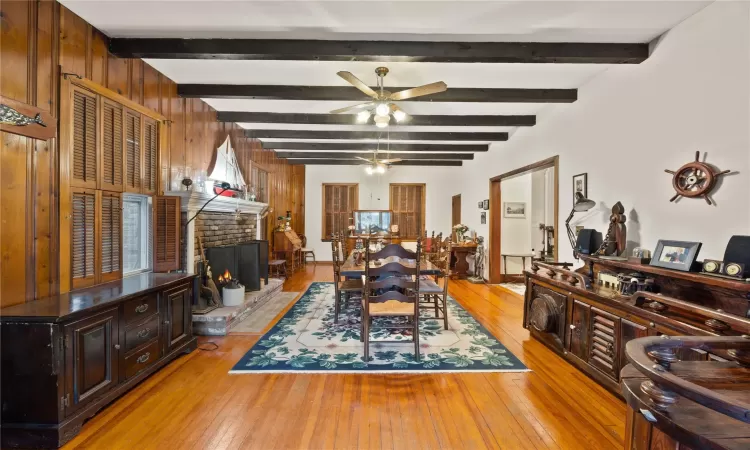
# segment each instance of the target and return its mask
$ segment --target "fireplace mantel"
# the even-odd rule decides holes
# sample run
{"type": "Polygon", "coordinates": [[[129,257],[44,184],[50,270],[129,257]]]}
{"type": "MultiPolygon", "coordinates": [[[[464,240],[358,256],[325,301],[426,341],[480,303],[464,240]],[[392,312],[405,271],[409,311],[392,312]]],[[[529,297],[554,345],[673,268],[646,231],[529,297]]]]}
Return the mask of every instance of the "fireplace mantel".
{"type": "MultiPolygon", "coordinates": [[[[186,213],[189,219],[195,214],[205,205],[203,212],[214,212],[230,214],[234,214],[238,212],[244,214],[254,214],[256,218],[255,236],[251,237],[254,239],[261,239],[260,235],[261,227],[261,218],[268,208],[268,203],[255,202],[234,198],[219,196],[206,205],[206,203],[213,198],[215,194],[207,194],[203,192],[195,191],[166,191],[164,195],[181,197],[181,211],[186,213]]],[[[187,244],[186,249],[186,261],[187,265],[186,270],[189,273],[194,273],[195,267],[195,261],[194,252],[192,251],[195,240],[195,221],[191,221],[188,225],[185,231],[187,244]]]]}
{"type": "MultiPolygon", "coordinates": [[[[235,213],[239,208],[239,212],[245,214],[255,214],[260,215],[264,213],[268,207],[267,203],[254,202],[230,197],[218,196],[205,207],[202,211],[211,212],[216,212],[235,213]]],[[[184,212],[196,212],[216,194],[209,194],[195,190],[190,191],[166,191],[164,195],[171,196],[177,196],[181,197],[181,210],[184,212]]]]}

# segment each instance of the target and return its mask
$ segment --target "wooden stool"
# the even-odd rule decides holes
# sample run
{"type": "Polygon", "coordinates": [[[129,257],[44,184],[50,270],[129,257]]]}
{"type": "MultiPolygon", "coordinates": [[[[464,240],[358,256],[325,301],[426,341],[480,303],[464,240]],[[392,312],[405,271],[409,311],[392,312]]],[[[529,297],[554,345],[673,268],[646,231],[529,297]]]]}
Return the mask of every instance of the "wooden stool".
{"type": "Polygon", "coordinates": [[[278,259],[269,261],[269,275],[273,277],[275,275],[281,278],[283,273],[283,278],[287,278],[289,276],[287,275],[286,260],[284,259],[278,259]]]}

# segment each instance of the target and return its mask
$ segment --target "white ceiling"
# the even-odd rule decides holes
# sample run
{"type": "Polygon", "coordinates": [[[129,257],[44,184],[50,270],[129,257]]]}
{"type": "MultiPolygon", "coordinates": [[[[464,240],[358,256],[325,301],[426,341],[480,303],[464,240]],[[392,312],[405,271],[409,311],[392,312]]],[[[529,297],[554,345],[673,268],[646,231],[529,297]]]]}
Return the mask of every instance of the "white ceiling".
{"type": "Polygon", "coordinates": [[[246,38],[325,39],[483,41],[648,42],[710,3],[705,1],[397,1],[211,1],[61,0],[65,5],[111,37],[246,38]]]}
{"type": "MultiPolygon", "coordinates": [[[[707,1],[391,1],[301,1],[60,0],[63,4],[111,37],[240,38],[362,40],[498,41],[568,42],[626,42],[647,43],[711,3],[707,1]]],[[[578,88],[603,71],[611,70],[613,66],[600,64],[490,64],[395,62],[386,64],[391,70],[385,80],[386,86],[410,87],[442,80],[448,87],[503,88],[578,88]]],[[[147,59],[149,64],[179,84],[243,84],[349,86],[335,72],[348,70],[370,85],[375,85],[375,68],[384,64],[375,62],[297,61],[172,60],[147,59]]],[[[438,115],[536,114],[549,105],[542,103],[452,103],[400,102],[401,107],[408,113],[438,115]]],[[[216,99],[203,99],[218,111],[324,113],[358,102],[216,99]]],[[[242,124],[247,129],[350,130],[375,131],[374,126],[352,125],[242,124]]],[[[392,129],[402,131],[515,131],[508,127],[420,127],[398,126],[392,129]]],[[[638,65],[620,65],[614,70],[638,70],[638,65]]]]}

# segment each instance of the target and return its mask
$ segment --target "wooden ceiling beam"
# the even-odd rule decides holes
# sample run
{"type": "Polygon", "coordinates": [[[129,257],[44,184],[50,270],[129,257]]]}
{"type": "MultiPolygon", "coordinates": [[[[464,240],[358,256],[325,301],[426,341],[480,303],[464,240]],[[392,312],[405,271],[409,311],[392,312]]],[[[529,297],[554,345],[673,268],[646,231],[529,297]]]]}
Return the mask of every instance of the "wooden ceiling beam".
{"type": "MultiPolygon", "coordinates": [[[[357,157],[372,158],[374,154],[373,152],[295,152],[281,152],[277,151],[276,156],[282,158],[305,159],[353,159],[357,157]]],[[[438,154],[424,153],[388,153],[380,151],[379,154],[379,159],[399,158],[405,160],[474,160],[474,153],[442,153],[438,154]]]]}
{"type": "Polygon", "coordinates": [[[490,146],[486,144],[410,144],[392,143],[388,145],[382,142],[378,148],[378,143],[332,143],[310,142],[263,142],[263,148],[275,150],[324,151],[346,150],[353,151],[373,151],[378,150],[382,152],[387,151],[440,152],[487,152],[490,146]]]}
{"type": "MultiPolygon", "coordinates": [[[[355,159],[287,159],[288,163],[294,165],[365,165],[369,163],[364,161],[355,159]]],[[[440,160],[407,160],[390,164],[396,166],[462,166],[462,161],[440,160]]]]}
{"type": "MultiPolygon", "coordinates": [[[[315,114],[293,113],[246,112],[240,111],[219,111],[218,120],[222,122],[255,123],[306,124],[349,125],[358,125],[355,114],[315,114]]],[[[402,124],[406,126],[529,126],[535,125],[537,116],[531,115],[411,115],[402,124]]],[[[367,124],[373,124],[371,117],[367,124]]],[[[399,127],[395,123],[392,127],[399,127]]]]}
{"type": "Polygon", "coordinates": [[[386,137],[392,140],[455,141],[462,141],[495,142],[508,140],[508,133],[504,132],[406,132],[392,131],[388,132],[368,131],[311,130],[259,130],[251,129],[245,131],[245,137],[259,139],[296,139],[327,140],[346,139],[350,140],[365,139],[375,140],[386,137]]]}
{"type": "MultiPolygon", "coordinates": [[[[234,98],[264,100],[344,101],[369,101],[373,100],[355,88],[348,86],[292,86],[270,85],[227,85],[205,84],[180,84],[178,88],[178,95],[188,98],[234,98]]],[[[498,88],[458,88],[450,87],[446,91],[430,95],[412,98],[405,101],[432,102],[509,103],[570,103],[577,101],[577,89],[532,89],[498,88]]],[[[388,91],[395,92],[410,89],[409,87],[395,87],[387,86],[388,91]]]]}
{"type": "Polygon", "coordinates": [[[649,55],[648,43],[581,43],[559,42],[449,42],[297,40],[275,39],[186,39],[164,38],[112,38],[110,42],[110,50],[114,55],[124,58],[258,60],[343,61],[475,63],[566,63],[589,64],[637,64],[643,62],[649,55]]]}

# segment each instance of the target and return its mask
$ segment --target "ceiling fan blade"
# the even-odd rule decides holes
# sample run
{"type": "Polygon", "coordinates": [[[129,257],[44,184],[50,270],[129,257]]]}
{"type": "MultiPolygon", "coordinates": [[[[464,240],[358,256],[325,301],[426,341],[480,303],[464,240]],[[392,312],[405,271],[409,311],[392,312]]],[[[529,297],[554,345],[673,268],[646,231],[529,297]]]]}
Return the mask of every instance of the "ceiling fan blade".
{"type": "Polygon", "coordinates": [[[447,86],[443,81],[433,83],[409,89],[391,94],[388,100],[397,101],[427,95],[438,93],[447,90],[447,86]]]}
{"type": "Polygon", "coordinates": [[[336,73],[342,78],[367,95],[376,99],[378,98],[378,94],[372,89],[359,79],[351,73],[347,71],[341,71],[336,73]]]}
{"type": "Polygon", "coordinates": [[[379,162],[382,164],[389,164],[402,161],[402,159],[398,158],[394,158],[396,159],[390,159],[380,160],[379,162]]]}
{"type": "Polygon", "coordinates": [[[364,103],[347,107],[334,110],[330,111],[331,114],[343,113],[347,112],[351,112],[370,109],[376,105],[372,102],[368,102],[364,103]]]}
{"type": "Polygon", "coordinates": [[[363,157],[357,156],[354,158],[359,159],[365,161],[369,163],[370,163],[374,162],[370,159],[365,158],[363,157]]]}

